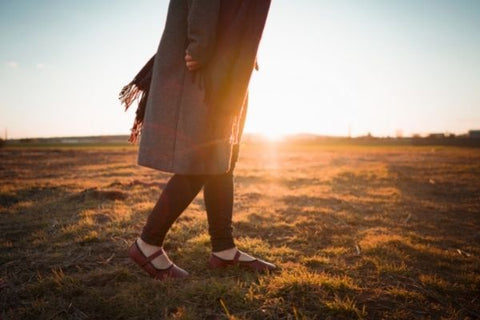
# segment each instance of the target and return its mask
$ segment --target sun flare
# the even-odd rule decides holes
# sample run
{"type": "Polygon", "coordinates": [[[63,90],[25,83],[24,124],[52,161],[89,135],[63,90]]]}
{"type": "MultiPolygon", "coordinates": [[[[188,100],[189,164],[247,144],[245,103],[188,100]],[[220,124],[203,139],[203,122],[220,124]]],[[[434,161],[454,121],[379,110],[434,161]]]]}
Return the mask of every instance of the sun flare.
{"type": "Polygon", "coordinates": [[[278,142],[284,140],[286,134],[279,131],[265,131],[260,133],[260,135],[266,140],[272,142],[278,142]]]}

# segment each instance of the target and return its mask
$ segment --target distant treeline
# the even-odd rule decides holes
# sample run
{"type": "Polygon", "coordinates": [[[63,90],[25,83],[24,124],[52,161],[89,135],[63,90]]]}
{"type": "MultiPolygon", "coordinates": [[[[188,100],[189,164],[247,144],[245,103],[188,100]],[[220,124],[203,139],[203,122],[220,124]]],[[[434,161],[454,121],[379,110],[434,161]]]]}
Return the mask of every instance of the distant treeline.
{"type": "MultiPolygon", "coordinates": [[[[331,145],[339,144],[346,145],[398,145],[413,146],[440,145],[470,147],[480,147],[480,137],[473,135],[464,135],[460,136],[433,134],[426,137],[414,136],[416,137],[375,137],[370,135],[359,137],[341,137],[321,136],[310,134],[299,134],[285,137],[275,143],[293,143],[308,144],[331,145]]],[[[43,138],[32,138],[12,139],[6,140],[0,139],[0,147],[5,146],[32,146],[55,145],[124,145],[126,146],[131,145],[128,141],[129,135],[107,135],[103,136],[65,137],[43,138]]],[[[258,134],[250,134],[246,133],[242,138],[242,142],[247,143],[271,143],[272,141],[258,134]]]]}
{"type": "Polygon", "coordinates": [[[292,137],[285,140],[290,143],[303,143],[325,145],[366,145],[379,146],[383,145],[388,146],[427,146],[431,145],[446,146],[475,147],[480,147],[480,139],[476,138],[464,137],[451,138],[451,137],[440,138],[424,137],[390,138],[392,137],[357,137],[353,138],[343,137],[318,137],[307,139],[299,139],[292,137]]]}

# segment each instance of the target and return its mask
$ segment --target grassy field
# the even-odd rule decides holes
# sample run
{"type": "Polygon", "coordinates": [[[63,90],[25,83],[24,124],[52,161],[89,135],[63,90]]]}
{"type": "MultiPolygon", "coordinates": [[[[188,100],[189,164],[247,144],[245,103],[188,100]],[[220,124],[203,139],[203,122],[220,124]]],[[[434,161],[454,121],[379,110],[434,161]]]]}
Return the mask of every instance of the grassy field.
{"type": "Polygon", "coordinates": [[[236,172],[234,225],[237,244],[242,250],[276,263],[282,270],[273,274],[260,275],[239,270],[211,271],[206,266],[210,248],[202,194],[198,196],[168,234],[165,248],[173,260],[192,274],[188,281],[154,281],[128,259],[127,249],[137,236],[168,178],[168,174],[136,166],[136,147],[46,148],[0,148],[0,319],[192,319],[480,319],[480,149],[443,147],[291,146],[279,144],[244,145],[236,172]]]}

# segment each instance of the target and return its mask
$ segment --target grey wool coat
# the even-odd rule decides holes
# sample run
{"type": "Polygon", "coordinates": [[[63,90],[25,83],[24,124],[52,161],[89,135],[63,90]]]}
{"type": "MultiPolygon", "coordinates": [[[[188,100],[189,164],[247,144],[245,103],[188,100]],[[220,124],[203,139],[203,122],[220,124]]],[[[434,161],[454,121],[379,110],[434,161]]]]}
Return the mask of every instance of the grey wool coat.
{"type": "Polygon", "coordinates": [[[158,48],[153,67],[152,78],[144,116],[142,132],[140,138],[137,163],[143,166],[167,172],[183,174],[220,174],[229,171],[237,160],[239,139],[242,133],[247,104],[246,99],[240,116],[229,126],[230,130],[207,134],[213,130],[207,130],[218,121],[229,121],[220,116],[212,117],[205,102],[203,89],[194,82],[193,73],[186,68],[184,59],[186,51],[201,65],[207,63],[213,52],[220,0],[170,0],[165,27],[158,48]]]}

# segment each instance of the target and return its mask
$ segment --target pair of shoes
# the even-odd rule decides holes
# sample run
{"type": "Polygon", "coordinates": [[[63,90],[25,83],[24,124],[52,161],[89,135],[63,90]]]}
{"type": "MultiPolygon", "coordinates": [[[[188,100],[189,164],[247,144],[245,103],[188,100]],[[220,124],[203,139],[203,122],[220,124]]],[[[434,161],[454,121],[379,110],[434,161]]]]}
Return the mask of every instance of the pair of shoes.
{"type": "Polygon", "coordinates": [[[277,269],[277,267],[273,264],[259,259],[255,259],[251,261],[240,261],[239,258],[242,252],[237,251],[233,259],[234,260],[226,260],[219,257],[212,253],[208,262],[208,265],[210,269],[225,268],[231,266],[236,266],[253,271],[261,272],[270,271],[277,269]]]}
{"type": "Polygon", "coordinates": [[[128,252],[131,259],[136,263],[144,270],[153,278],[159,280],[163,280],[167,278],[184,278],[188,276],[188,272],[180,268],[173,263],[167,268],[163,269],[159,269],[154,266],[151,261],[164,253],[162,248],[148,257],[146,257],[140,249],[136,241],[130,247],[128,252]]]}

